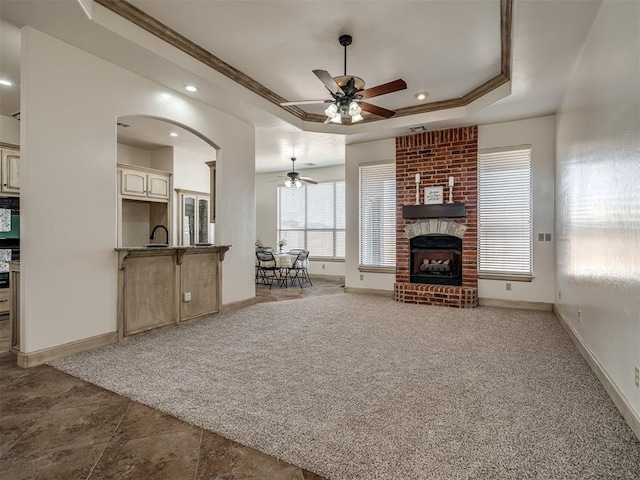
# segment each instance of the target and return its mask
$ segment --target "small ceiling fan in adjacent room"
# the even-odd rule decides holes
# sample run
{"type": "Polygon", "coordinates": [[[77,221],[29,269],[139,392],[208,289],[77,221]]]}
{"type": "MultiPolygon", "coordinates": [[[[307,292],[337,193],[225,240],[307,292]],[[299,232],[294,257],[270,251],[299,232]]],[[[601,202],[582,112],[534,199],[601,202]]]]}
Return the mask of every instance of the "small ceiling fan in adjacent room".
{"type": "Polygon", "coordinates": [[[291,156],[292,166],[292,171],[286,173],[286,175],[282,176],[275,180],[273,180],[270,182],[282,181],[282,179],[286,179],[284,183],[287,188],[295,187],[298,188],[304,184],[310,185],[314,185],[318,184],[318,182],[308,177],[304,177],[300,176],[299,172],[295,172],[295,164],[296,158],[291,156]]]}
{"type": "Polygon", "coordinates": [[[341,35],[338,40],[344,48],[344,75],[333,77],[325,70],[313,70],[314,74],[322,81],[334,100],[315,100],[284,102],[279,105],[286,106],[313,104],[329,104],[324,112],[327,116],[325,123],[352,123],[362,120],[362,110],[386,118],[392,117],[396,112],[369,103],[362,100],[403,90],[407,88],[406,82],[400,79],[364,90],[364,79],[347,74],[347,46],[352,43],[352,37],[348,35],[341,35]]]}

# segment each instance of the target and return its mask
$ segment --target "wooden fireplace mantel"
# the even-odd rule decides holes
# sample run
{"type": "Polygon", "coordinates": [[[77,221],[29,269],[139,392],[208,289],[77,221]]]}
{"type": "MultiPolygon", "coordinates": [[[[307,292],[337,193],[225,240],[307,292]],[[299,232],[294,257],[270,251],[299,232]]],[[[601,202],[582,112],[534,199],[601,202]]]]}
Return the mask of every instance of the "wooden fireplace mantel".
{"type": "Polygon", "coordinates": [[[404,205],[402,211],[404,219],[411,218],[459,218],[466,217],[466,203],[446,203],[444,204],[422,205],[404,205]]]}

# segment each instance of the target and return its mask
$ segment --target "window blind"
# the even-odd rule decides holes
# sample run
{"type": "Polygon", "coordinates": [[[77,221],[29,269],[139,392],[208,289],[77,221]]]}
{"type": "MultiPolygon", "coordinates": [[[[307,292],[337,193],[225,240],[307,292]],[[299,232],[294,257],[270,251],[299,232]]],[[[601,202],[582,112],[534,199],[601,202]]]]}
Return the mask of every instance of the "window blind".
{"type": "Polygon", "coordinates": [[[345,215],[344,182],[333,182],[314,185],[306,185],[299,188],[278,187],[278,239],[284,238],[287,242],[286,250],[293,248],[302,248],[308,250],[312,257],[334,257],[343,258],[345,249],[344,245],[345,215]]]}
{"type": "Polygon", "coordinates": [[[479,273],[519,275],[532,276],[532,179],[531,150],[530,146],[494,151],[480,152],[478,158],[478,251],[479,273]]]}
{"type": "Polygon", "coordinates": [[[396,176],[394,164],[378,164],[376,165],[363,165],[359,167],[359,263],[361,267],[395,267],[396,259],[396,176]]]}

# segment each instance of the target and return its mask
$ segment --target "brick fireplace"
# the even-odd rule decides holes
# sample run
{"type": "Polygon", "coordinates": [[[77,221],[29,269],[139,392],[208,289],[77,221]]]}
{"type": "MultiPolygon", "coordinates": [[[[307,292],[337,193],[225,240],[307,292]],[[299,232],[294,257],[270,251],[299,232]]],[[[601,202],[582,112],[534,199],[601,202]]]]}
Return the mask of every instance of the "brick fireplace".
{"type": "Polygon", "coordinates": [[[408,303],[467,308],[476,307],[478,302],[477,283],[477,125],[417,134],[396,138],[396,281],[394,287],[394,300],[408,303]],[[444,186],[444,204],[415,206],[416,194],[415,174],[420,174],[420,202],[424,203],[423,189],[427,187],[444,186]],[[448,177],[454,177],[453,204],[448,204],[448,177]],[[461,280],[454,278],[459,269],[461,280]]]}

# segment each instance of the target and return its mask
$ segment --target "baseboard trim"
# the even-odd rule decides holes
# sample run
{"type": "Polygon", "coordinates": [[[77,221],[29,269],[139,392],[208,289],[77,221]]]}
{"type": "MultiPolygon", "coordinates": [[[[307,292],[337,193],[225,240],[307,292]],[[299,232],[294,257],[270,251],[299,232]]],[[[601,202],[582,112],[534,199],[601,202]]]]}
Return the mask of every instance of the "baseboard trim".
{"type": "Polygon", "coordinates": [[[309,273],[312,282],[317,279],[320,280],[332,281],[336,281],[336,282],[340,281],[344,284],[344,276],[340,275],[329,275],[321,274],[309,273]]]}
{"type": "Polygon", "coordinates": [[[394,298],[394,292],[386,290],[374,289],[362,288],[346,287],[344,291],[346,292],[344,293],[359,294],[374,295],[387,297],[394,298]]]}
{"type": "Polygon", "coordinates": [[[553,310],[556,317],[562,326],[576,346],[591,369],[604,387],[607,393],[639,441],[640,439],[640,416],[635,411],[625,396],[620,390],[588,347],[584,343],[579,335],[567,319],[554,303],[553,310]]]}
{"type": "Polygon", "coordinates": [[[545,311],[553,311],[553,303],[523,301],[489,298],[478,298],[479,306],[486,306],[510,308],[521,309],[545,311]]]}
{"type": "Polygon", "coordinates": [[[232,311],[249,306],[253,305],[257,303],[256,296],[250,298],[234,302],[232,302],[222,305],[220,312],[224,313],[232,311]]]}
{"type": "Polygon", "coordinates": [[[118,342],[118,332],[108,333],[47,348],[28,353],[20,352],[17,353],[17,366],[24,368],[29,368],[37,366],[49,361],[68,356],[73,354],[118,342]]]}

